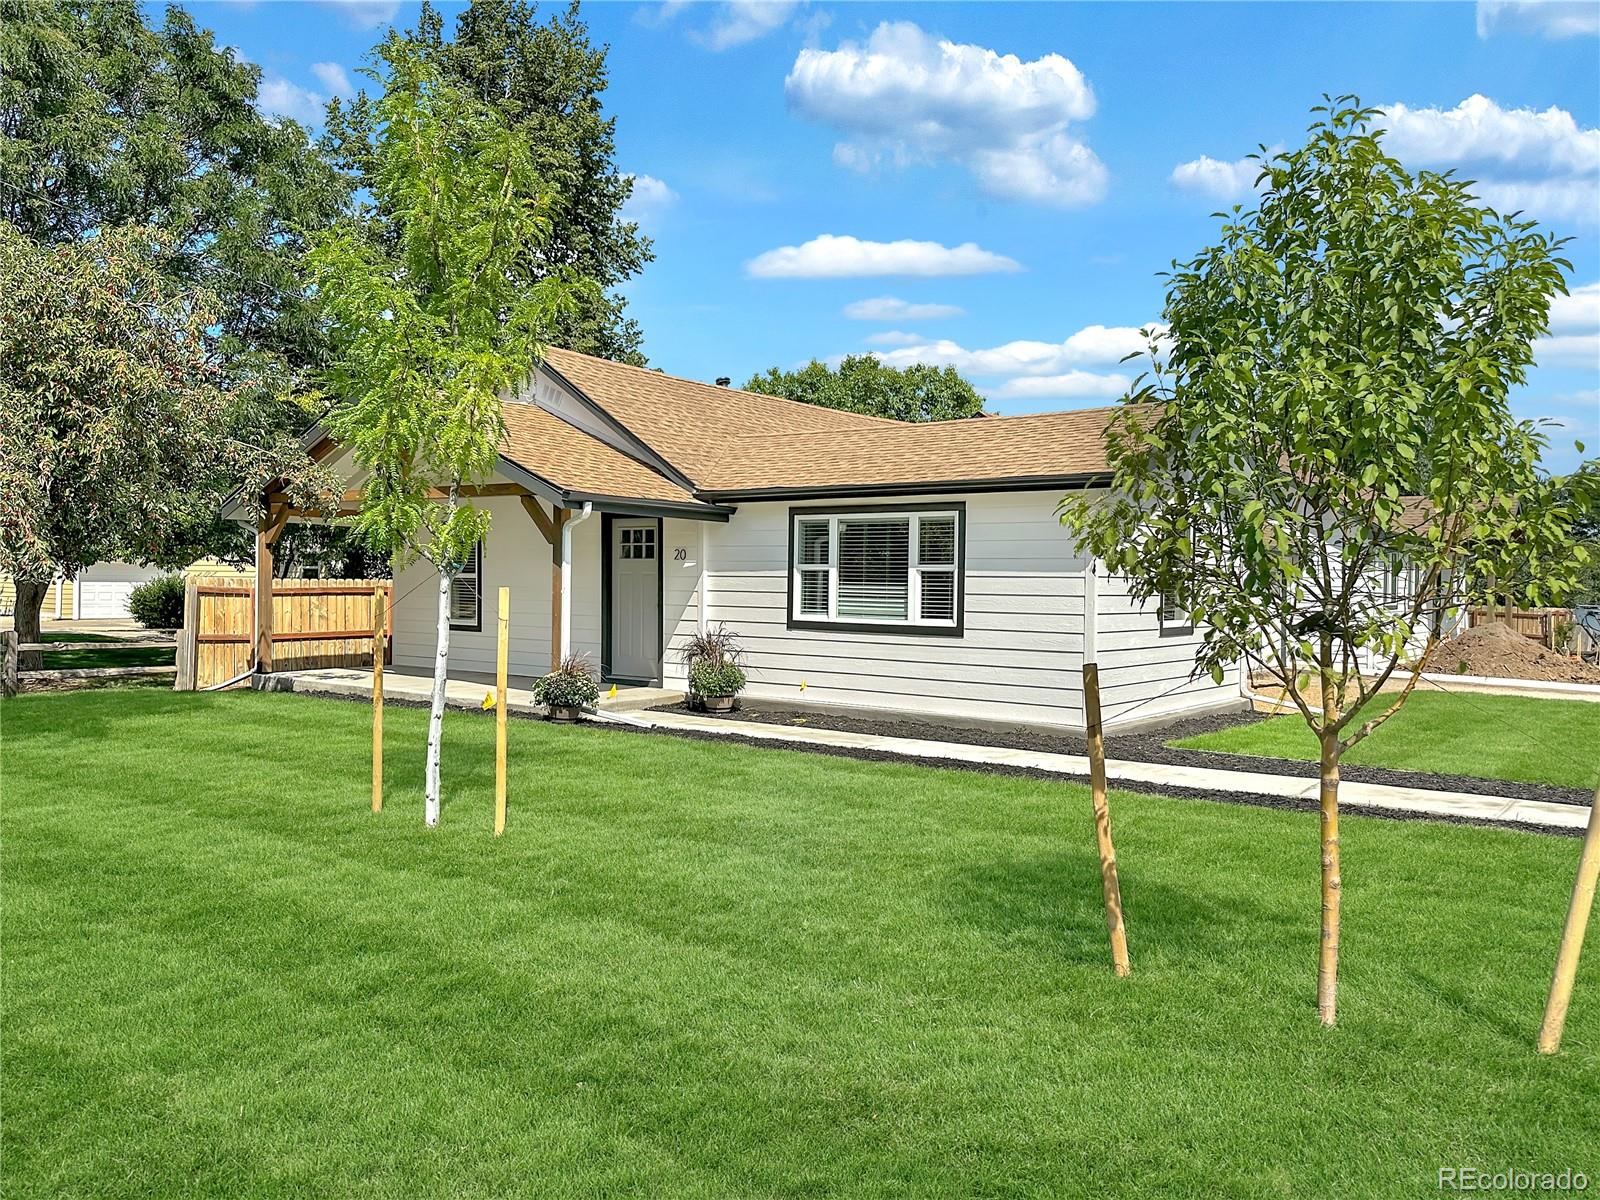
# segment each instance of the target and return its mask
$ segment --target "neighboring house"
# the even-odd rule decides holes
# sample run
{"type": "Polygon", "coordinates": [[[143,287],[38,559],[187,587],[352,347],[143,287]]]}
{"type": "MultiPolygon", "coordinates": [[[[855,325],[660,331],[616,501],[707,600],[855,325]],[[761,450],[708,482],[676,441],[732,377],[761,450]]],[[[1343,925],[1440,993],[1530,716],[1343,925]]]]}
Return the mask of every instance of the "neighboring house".
{"type": "MultiPolygon", "coordinates": [[[[503,406],[506,434],[497,475],[474,500],[492,513],[492,529],[451,592],[451,670],[467,675],[495,669],[495,589],[511,588],[511,673],[538,676],[567,650],[587,655],[607,681],[685,687],[680,647],[697,628],[724,623],[746,646],[749,698],[1077,728],[1084,724],[1080,670],[1087,641],[1100,664],[1106,719],[1144,719],[1238,703],[1238,681],[1189,680],[1198,635],[1176,612],[1133,602],[1125,583],[1076,552],[1054,511],[1064,493],[1105,479],[1103,430],[1112,409],[910,424],[811,406],[552,349],[533,380],[503,406]]],[[[425,561],[401,571],[395,583],[394,668],[430,672],[435,641],[436,577],[425,561]]],[[[311,452],[361,486],[345,451],[313,430],[311,452]]]]}
{"type": "MultiPolygon", "coordinates": [[[[54,580],[45,596],[41,611],[41,618],[68,620],[129,618],[129,598],[135,586],[169,572],[153,567],[121,562],[108,561],[92,564],[72,578],[54,580]]],[[[245,572],[209,558],[198,561],[183,572],[186,576],[239,576],[245,572]]],[[[0,614],[13,614],[15,609],[15,583],[9,576],[0,576],[0,614]]]]}

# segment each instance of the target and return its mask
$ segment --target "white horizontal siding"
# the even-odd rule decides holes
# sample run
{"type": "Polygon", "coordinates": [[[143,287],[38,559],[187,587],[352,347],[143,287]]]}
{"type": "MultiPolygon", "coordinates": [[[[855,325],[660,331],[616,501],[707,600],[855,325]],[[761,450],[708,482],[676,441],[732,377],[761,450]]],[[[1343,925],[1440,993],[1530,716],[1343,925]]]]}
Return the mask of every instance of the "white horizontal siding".
{"type": "MultiPolygon", "coordinates": [[[[529,515],[515,498],[488,498],[477,502],[492,517],[482,559],[481,601],[482,625],[481,631],[451,630],[449,661],[451,671],[493,673],[496,665],[496,623],[497,589],[504,585],[512,590],[507,670],[514,675],[543,675],[550,667],[552,551],[529,515]]],[[[421,560],[401,570],[396,580],[394,665],[409,671],[432,672],[436,642],[437,574],[428,562],[421,560]]],[[[600,657],[599,562],[600,516],[596,514],[573,530],[572,649],[587,656],[598,671],[600,657]]]]}
{"type": "MultiPolygon", "coordinates": [[[[964,630],[960,636],[788,629],[789,503],[743,504],[727,525],[708,526],[706,556],[709,566],[707,618],[737,632],[745,646],[750,697],[901,710],[925,715],[1066,725],[1081,724],[1082,563],[1054,516],[1057,494],[1036,492],[930,498],[917,504],[965,500],[964,630]]],[[[667,604],[668,680],[682,680],[677,651],[695,626],[698,596],[686,585],[682,602],[667,604]]],[[[862,500],[864,509],[886,503],[862,500]]],[[[824,507],[848,507],[848,499],[824,507]]]]}
{"type": "Polygon", "coordinates": [[[1097,581],[1096,646],[1100,677],[1102,718],[1108,727],[1219,706],[1239,697],[1236,673],[1229,670],[1219,686],[1207,673],[1193,679],[1196,653],[1203,643],[1203,628],[1181,633],[1161,626],[1158,601],[1140,602],[1131,595],[1126,577],[1102,573],[1097,581]]]}

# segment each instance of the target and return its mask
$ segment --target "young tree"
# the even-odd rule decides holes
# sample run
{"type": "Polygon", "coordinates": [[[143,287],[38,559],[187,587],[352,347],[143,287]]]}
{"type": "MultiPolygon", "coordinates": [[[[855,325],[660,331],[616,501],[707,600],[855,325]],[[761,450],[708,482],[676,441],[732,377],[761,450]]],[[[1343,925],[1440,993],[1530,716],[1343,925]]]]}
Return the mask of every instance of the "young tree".
{"type": "Polygon", "coordinates": [[[975,417],[983,412],[983,399],[953,367],[941,368],[920,364],[894,369],[870,354],[846,356],[835,370],[816,360],[797,370],[783,371],[775,367],[750,379],[745,389],[810,404],[904,421],[928,421],[975,417]]]}
{"type": "Polygon", "coordinates": [[[67,576],[102,558],[125,558],[178,568],[193,560],[182,531],[210,515],[220,502],[212,485],[218,477],[242,481],[256,494],[268,480],[283,477],[300,503],[313,504],[327,485],[306,463],[293,437],[257,445],[232,437],[226,417],[233,402],[215,351],[216,312],[211,296],[177,286],[164,269],[172,247],[160,231],[137,227],[116,227],[80,242],[43,247],[0,220],[0,567],[17,579],[16,627],[22,642],[39,641],[39,602],[53,575],[67,576]]]}
{"type": "MultiPolygon", "coordinates": [[[[605,116],[602,101],[607,84],[606,47],[594,48],[575,1],[563,13],[540,22],[536,5],[522,0],[475,0],[457,15],[453,39],[446,40],[441,13],[425,0],[415,29],[402,35],[445,81],[499,112],[528,139],[536,167],[552,189],[549,237],[518,266],[534,279],[569,274],[587,281],[549,330],[549,341],[564,348],[643,366],[640,326],[625,314],[626,300],[616,291],[655,258],[650,242],[623,212],[634,182],[615,167],[615,118],[605,116]]],[[[336,102],[330,115],[326,144],[366,185],[372,176],[373,131],[378,119],[374,102],[364,95],[347,105],[336,102]]]]}
{"type": "Polygon", "coordinates": [[[528,265],[547,245],[556,199],[538,171],[531,145],[503,116],[446,82],[411,42],[393,36],[377,52],[384,92],[376,104],[369,178],[374,204],[391,219],[380,226],[355,216],[316,239],[309,258],[320,297],[331,315],[338,351],[329,382],[341,405],[330,417],[331,434],[352,448],[355,464],[368,474],[354,528],[371,546],[391,555],[397,566],[422,557],[437,570],[437,640],[426,763],[425,823],[438,824],[440,803],[440,748],[449,645],[449,603],[452,581],[488,529],[488,514],[470,504],[463,490],[493,473],[503,429],[499,397],[534,369],[555,319],[567,309],[572,288],[565,276],[533,272],[528,265]]]}
{"type": "Polygon", "coordinates": [[[1220,243],[1174,268],[1165,309],[1169,340],[1107,431],[1111,491],[1063,500],[1062,521],[1143,599],[1167,596],[1207,627],[1197,665],[1218,679],[1240,659],[1284,688],[1321,744],[1322,927],[1317,996],[1322,1023],[1335,1022],[1341,883],[1338,801],[1340,757],[1394,715],[1409,694],[1445,618],[1469,601],[1473,579],[1521,574],[1531,600],[1561,590],[1582,554],[1567,539],[1571,492],[1538,472],[1541,434],[1510,416],[1507,391],[1523,380],[1553,295],[1565,289],[1559,242],[1475,202],[1469,184],[1427,171],[1413,176],[1384,151],[1373,111],[1346,97],[1319,112],[1306,146],[1263,161],[1258,205],[1223,217],[1220,243]],[[1399,693],[1374,700],[1404,660],[1411,663],[1399,693]]]}

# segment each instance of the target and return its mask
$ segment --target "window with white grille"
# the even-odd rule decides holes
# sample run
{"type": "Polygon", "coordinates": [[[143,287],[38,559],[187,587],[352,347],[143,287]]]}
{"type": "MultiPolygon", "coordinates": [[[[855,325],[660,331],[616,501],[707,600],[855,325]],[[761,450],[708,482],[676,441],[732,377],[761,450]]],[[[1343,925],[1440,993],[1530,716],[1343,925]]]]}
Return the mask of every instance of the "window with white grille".
{"type": "Polygon", "coordinates": [[[962,513],[958,510],[930,509],[871,512],[825,512],[817,510],[793,510],[793,552],[790,613],[792,623],[960,631],[962,513]]]}
{"type": "Polygon", "coordinates": [[[475,545],[468,560],[451,580],[449,598],[449,622],[453,628],[481,629],[480,608],[481,578],[481,543],[475,545]]]}

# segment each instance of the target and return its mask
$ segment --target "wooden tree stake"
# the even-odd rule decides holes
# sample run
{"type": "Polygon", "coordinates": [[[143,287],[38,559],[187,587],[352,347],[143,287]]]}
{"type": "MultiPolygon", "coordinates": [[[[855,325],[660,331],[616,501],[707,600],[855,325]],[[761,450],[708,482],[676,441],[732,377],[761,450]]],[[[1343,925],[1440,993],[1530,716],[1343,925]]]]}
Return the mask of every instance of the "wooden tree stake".
{"type": "Polygon", "coordinates": [[[1600,875],[1600,786],[1596,787],[1592,800],[1590,816],[1541,1028],[1538,1039],[1539,1053],[1552,1054],[1559,1049],[1582,947],[1600,875]]]}
{"type": "Polygon", "coordinates": [[[1110,943],[1115,973],[1120,977],[1129,976],[1131,968],[1124,925],[1119,878],[1109,813],[1097,664],[1088,661],[1082,668],[1088,754],[1090,762],[1091,791],[1110,943]]]}
{"type": "Polygon", "coordinates": [[[381,585],[374,589],[372,601],[373,640],[372,644],[373,666],[372,696],[373,700],[372,793],[372,812],[381,812],[383,797],[383,669],[386,645],[386,589],[381,585]]]}
{"type": "Polygon", "coordinates": [[[510,588],[501,586],[498,590],[498,629],[496,683],[496,779],[494,833],[498,838],[504,831],[506,815],[507,739],[507,719],[506,704],[510,603],[510,588]]]}

